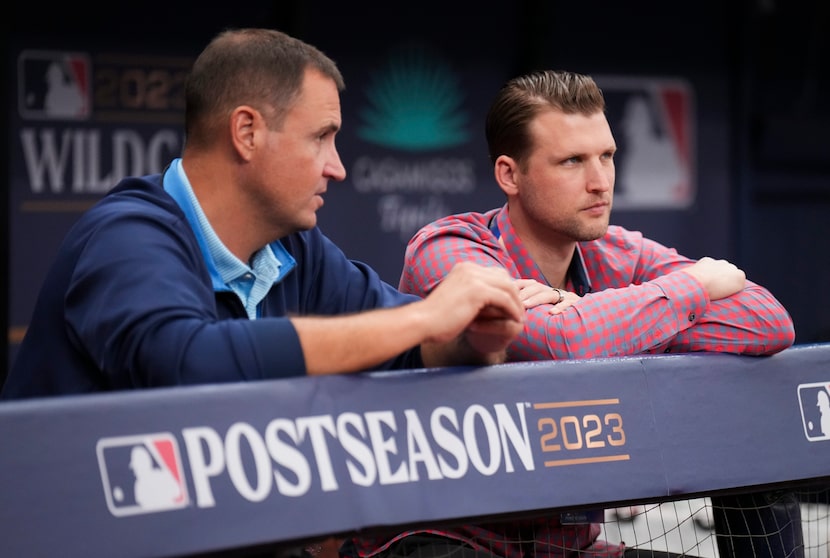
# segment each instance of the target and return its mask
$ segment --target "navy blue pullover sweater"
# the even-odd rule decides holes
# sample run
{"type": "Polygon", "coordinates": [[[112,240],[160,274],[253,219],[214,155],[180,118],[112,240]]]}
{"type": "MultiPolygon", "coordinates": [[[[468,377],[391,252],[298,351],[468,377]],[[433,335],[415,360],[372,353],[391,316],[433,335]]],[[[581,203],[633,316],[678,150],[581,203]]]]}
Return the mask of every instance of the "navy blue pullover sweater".
{"type": "MultiPolygon", "coordinates": [[[[296,261],[295,269],[272,287],[260,306],[261,319],[249,320],[240,299],[228,289],[215,289],[198,241],[182,210],[161,186],[161,174],[123,180],[80,218],[69,231],[42,286],[30,323],[0,397],[7,399],[153,387],[279,378],[305,374],[305,363],[298,336],[287,315],[334,315],[409,303],[419,299],[398,292],[365,264],[351,260],[317,228],[294,234],[279,240],[296,261]]],[[[416,368],[423,366],[417,347],[375,369],[416,368]]]]}

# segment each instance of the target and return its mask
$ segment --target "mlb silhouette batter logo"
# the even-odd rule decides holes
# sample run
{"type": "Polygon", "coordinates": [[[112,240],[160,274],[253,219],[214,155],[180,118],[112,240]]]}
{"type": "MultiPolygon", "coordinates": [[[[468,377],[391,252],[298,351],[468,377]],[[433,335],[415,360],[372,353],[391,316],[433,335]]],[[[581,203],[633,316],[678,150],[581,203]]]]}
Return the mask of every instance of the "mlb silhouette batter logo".
{"type": "Polygon", "coordinates": [[[694,97],[691,85],[681,79],[597,76],[597,81],[603,91],[607,106],[607,114],[618,148],[615,158],[616,173],[614,209],[642,209],[653,210],[686,208],[694,202],[696,195],[695,172],[694,97]]]}
{"type": "Polygon", "coordinates": [[[52,120],[84,120],[89,118],[91,112],[90,77],[90,62],[87,54],[56,51],[37,51],[29,50],[20,53],[18,60],[18,104],[21,117],[29,119],[52,120]]]}
{"type": "Polygon", "coordinates": [[[830,440],[830,381],[817,383],[804,384],[798,385],[798,393],[805,434],[809,441],[830,440]]]}
{"type": "Polygon", "coordinates": [[[100,439],[96,447],[103,486],[109,510],[114,516],[124,516],[170,510],[186,507],[189,501],[178,445],[171,433],[156,433],[144,435],[100,439]]]}

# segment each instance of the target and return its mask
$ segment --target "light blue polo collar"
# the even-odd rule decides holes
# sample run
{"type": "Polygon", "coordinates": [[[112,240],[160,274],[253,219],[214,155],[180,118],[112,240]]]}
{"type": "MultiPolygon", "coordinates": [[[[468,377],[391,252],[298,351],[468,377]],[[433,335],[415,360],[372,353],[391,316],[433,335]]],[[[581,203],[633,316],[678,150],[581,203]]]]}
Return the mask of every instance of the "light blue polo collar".
{"type": "MultiPolygon", "coordinates": [[[[180,158],[176,158],[170,164],[163,177],[163,188],[178,204],[184,213],[196,238],[210,275],[214,291],[232,291],[228,283],[245,271],[250,271],[249,267],[233,255],[218,238],[203,213],[182,166],[180,158]],[[233,265],[227,264],[235,261],[233,265]]],[[[272,261],[275,271],[273,284],[279,283],[296,265],[296,261],[278,240],[268,245],[270,250],[260,250],[258,257],[264,261],[272,261]]]]}

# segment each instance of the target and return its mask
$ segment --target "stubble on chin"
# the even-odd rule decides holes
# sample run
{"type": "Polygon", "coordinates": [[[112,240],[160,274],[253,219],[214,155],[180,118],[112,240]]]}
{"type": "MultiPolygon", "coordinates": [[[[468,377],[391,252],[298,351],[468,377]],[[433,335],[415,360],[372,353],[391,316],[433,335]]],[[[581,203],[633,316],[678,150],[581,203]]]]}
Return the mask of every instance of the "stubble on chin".
{"type": "Polygon", "coordinates": [[[593,223],[587,226],[581,226],[575,235],[573,235],[574,239],[579,242],[590,241],[596,240],[603,237],[607,232],[609,224],[608,219],[603,223],[593,223]]]}

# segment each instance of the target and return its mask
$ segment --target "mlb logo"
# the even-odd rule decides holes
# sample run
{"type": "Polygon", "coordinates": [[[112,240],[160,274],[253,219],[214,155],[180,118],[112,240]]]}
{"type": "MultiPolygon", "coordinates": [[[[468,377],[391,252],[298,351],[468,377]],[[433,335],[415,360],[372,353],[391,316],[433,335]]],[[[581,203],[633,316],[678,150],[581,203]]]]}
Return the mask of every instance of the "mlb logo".
{"type": "Polygon", "coordinates": [[[798,394],[805,435],[809,441],[830,440],[830,381],[817,383],[802,384],[798,386],[798,394]]]}
{"type": "Polygon", "coordinates": [[[617,146],[615,157],[616,177],[614,195],[614,209],[681,209],[692,205],[696,197],[695,168],[694,98],[691,87],[685,80],[675,79],[597,76],[596,80],[603,92],[607,108],[606,112],[617,146]]]}
{"type": "Polygon", "coordinates": [[[96,449],[102,481],[108,507],[112,514],[118,517],[184,508],[190,504],[177,441],[171,433],[156,433],[152,434],[99,439],[96,449]]]}
{"type": "Polygon", "coordinates": [[[35,51],[30,50],[21,52],[18,58],[18,106],[21,117],[25,119],[52,120],[87,120],[91,113],[90,59],[86,54],[56,51],[35,51]]]}

